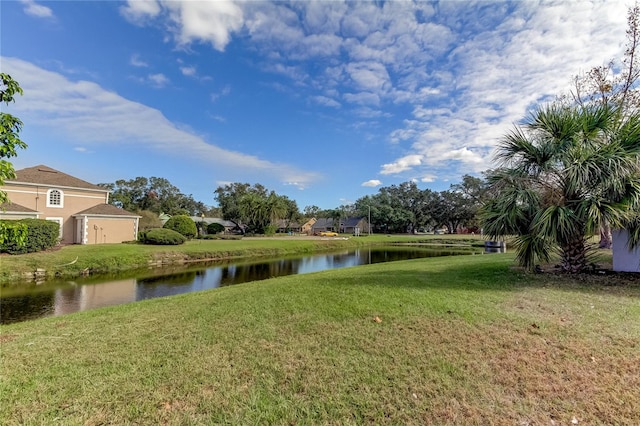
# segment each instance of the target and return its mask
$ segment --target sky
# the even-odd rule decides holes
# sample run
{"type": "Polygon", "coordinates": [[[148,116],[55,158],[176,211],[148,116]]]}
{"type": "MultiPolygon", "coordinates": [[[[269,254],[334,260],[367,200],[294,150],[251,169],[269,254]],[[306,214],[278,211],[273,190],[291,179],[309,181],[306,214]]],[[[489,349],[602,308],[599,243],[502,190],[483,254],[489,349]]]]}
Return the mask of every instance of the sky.
{"type": "Polygon", "coordinates": [[[313,205],[326,210],[353,203],[359,198],[378,193],[379,188],[414,181],[420,189],[445,190],[468,174],[478,176],[493,165],[494,150],[501,137],[536,107],[571,89],[572,77],[623,55],[627,10],[631,3],[620,1],[417,1],[203,1],[4,1],[0,2],[0,70],[18,80],[25,93],[4,109],[25,122],[21,137],[29,146],[12,160],[16,169],[43,164],[96,184],[138,177],[165,177],[182,192],[215,207],[214,189],[231,182],[256,183],[296,201],[300,209],[313,205]]]}

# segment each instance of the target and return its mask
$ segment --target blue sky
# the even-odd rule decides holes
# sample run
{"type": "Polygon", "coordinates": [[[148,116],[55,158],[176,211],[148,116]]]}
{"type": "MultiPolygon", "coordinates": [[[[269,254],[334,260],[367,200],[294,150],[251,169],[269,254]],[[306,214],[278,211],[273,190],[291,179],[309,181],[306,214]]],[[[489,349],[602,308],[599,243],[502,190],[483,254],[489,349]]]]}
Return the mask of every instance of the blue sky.
{"type": "Polygon", "coordinates": [[[218,1],[23,1],[1,1],[1,70],[18,80],[26,93],[7,109],[25,122],[22,138],[30,146],[13,161],[16,169],[44,164],[94,183],[153,176],[163,177],[204,204],[215,205],[214,189],[229,182],[259,183],[296,201],[301,210],[309,204],[331,209],[378,192],[377,188],[414,180],[421,189],[446,190],[465,174],[477,175],[491,166],[492,153],[498,139],[535,106],[570,88],[573,75],[623,55],[628,3],[613,1],[510,2],[468,1],[421,2],[395,1],[359,2],[348,1],[244,2],[218,1]]]}

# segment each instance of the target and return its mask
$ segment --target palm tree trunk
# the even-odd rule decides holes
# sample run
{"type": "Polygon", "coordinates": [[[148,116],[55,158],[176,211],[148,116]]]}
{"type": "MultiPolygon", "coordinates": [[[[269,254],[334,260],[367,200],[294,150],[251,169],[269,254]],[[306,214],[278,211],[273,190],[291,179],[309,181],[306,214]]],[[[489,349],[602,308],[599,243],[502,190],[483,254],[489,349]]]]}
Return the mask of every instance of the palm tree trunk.
{"type": "Polygon", "coordinates": [[[587,265],[587,248],[585,243],[585,239],[581,236],[572,239],[566,244],[561,247],[561,266],[563,271],[569,273],[578,273],[583,271],[587,265]]]}

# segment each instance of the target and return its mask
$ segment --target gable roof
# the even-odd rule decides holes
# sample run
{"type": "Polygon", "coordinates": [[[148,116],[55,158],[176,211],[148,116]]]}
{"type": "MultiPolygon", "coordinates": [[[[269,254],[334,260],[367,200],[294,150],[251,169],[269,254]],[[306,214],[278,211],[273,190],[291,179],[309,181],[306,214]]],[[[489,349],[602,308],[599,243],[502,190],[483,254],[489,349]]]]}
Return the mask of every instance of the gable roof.
{"type": "Polygon", "coordinates": [[[83,189],[100,190],[105,192],[109,192],[109,190],[64,173],[44,165],[40,165],[32,167],[14,171],[17,178],[5,181],[15,183],[37,184],[56,187],[79,188],[83,189]]]}
{"type": "Polygon", "coordinates": [[[100,204],[74,214],[73,216],[89,215],[104,216],[119,216],[136,217],[140,217],[133,213],[129,212],[125,210],[109,204],[100,204]]]}
{"type": "Polygon", "coordinates": [[[0,204],[0,213],[2,212],[19,213],[40,213],[37,211],[32,209],[13,202],[8,202],[0,204]]]}

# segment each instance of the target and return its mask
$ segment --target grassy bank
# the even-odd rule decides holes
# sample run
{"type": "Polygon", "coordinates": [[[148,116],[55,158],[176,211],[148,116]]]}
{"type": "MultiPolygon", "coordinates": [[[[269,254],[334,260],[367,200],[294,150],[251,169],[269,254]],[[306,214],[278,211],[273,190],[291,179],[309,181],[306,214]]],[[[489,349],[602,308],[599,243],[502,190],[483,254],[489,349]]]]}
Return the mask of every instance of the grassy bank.
{"type": "Polygon", "coordinates": [[[635,425],[640,423],[640,286],[637,279],[527,275],[512,268],[513,256],[506,255],[437,258],[387,263],[270,280],[1,327],[2,379],[0,383],[0,416],[6,424],[556,424],[604,424],[635,425]]]}
{"type": "Polygon", "coordinates": [[[178,246],[157,246],[133,244],[72,245],[45,252],[13,256],[6,255],[0,256],[0,286],[25,280],[25,276],[38,270],[42,270],[42,278],[63,277],[72,277],[84,274],[102,274],[147,267],[167,265],[206,260],[228,259],[248,257],[263,257],[310,253],[371,244],[424,241],[436,244],[462,244],[481,243],[481,237],[459,236],[446,237],[440,236],[392,236],[376,235],[357,238],[308,238],[304,239],[283,237],[279,238],[247,238],[240,240],[193,240],[178,246]]]}

